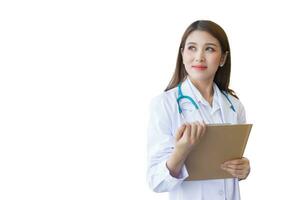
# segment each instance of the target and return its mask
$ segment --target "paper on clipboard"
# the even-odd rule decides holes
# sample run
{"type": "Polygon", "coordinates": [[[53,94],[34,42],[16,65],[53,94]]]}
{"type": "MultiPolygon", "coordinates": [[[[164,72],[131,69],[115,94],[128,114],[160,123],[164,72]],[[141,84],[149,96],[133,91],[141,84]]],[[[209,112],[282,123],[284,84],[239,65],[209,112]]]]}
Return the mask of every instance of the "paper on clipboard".
{"type": "Polygon", "coordinates": [[[184,181],[198,180],[211,179],[215,179],[232,178],[233,176],[224,170],[220,168],[221,164],[229,160],[241,158],[243,155],[248,139],[252,126],[252,124],[233,124],[227,125],[221,124],[223,125],[207,125],[206,133],[203,136],[197,145],[189,155],[185,163],[189,174],[189,177],[184,181]]]}

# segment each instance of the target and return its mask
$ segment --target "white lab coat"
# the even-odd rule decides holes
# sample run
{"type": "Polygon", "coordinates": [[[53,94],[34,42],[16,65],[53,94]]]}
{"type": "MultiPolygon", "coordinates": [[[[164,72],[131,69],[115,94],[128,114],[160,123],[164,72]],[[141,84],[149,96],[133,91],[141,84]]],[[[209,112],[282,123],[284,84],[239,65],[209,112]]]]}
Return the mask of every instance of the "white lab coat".
{"type": "MultiPolygon", "coordinates": [[[[240,198],[238,179],[236,178],[193,181],[183,181],[188,177],[188,173],[184,164],[178,178],[172,177],[169,172],[166,166],[166,162],[173,150],[175,145],[175,134],[177,129],[183,122],[178,111],[177,99],[178,95],[178,88],[176,87],[163,93],[152,100],[150,108],[150,117],[148,131],[148,157],[147,180],[151,189],[156,192],[169,192],[169,196],[171,200],[215,200],[220,199],[225,200],[239,200],[240,198]]],[[[223,123],[230,123],[234,124],[246,122],[244,107],[238,99],[228,94],[228,96],[234,107],[235,112],[231,109],[231,105],[224,95],[214,83],[214,90],[216,93],[221,112],[221,116],[223,123]]],[[[185,119],[189,122],[197,120],[201,120],[199,114],[195,109],[191,110],[192,104],[187,101],[182,100],[181,105],[185,119]]],[[[201,96],[200,92],[192,85],[192,87],[188,84],[189,79],[186,79],[182,84],[182,93],[191,97],[195,100],[194,95],[195,93],[197,99],[201,96]]],[[[207,119],[203,119],[207,123],[213,123],[207,119]]]]}

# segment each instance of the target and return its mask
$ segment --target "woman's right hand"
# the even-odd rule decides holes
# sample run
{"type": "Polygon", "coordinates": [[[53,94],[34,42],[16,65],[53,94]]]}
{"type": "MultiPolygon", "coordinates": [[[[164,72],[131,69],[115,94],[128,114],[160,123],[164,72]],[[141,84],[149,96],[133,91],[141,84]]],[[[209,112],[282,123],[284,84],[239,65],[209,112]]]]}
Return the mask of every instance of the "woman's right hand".
{"type": "Polygon", "coordinates": [[[175,147],[177,151],[181,151],[182,153],[186,153],[188,154],[196,145],[200,141],[206,130],[206,124],[203,122],[195,121],[197,122],[190,123],[186,123],[179,127],[176,133],[176,142],[175,147]]]}
{"type": "Polygon", "coordinates": [[[178,177],[181,169],[184,164],[185,160],[190,152],[196,145],[200,141],[201,135],[202,137],[206,130],[206,125],[203,123],[197,122],[193,122],[195,123],[187,123],[182,125],[177,129],[176,134],[176,141],[175,148],[169,159],[168,159],[166,164],[168,169],[169,169],[170,173],[173,177],[178,177]]]}

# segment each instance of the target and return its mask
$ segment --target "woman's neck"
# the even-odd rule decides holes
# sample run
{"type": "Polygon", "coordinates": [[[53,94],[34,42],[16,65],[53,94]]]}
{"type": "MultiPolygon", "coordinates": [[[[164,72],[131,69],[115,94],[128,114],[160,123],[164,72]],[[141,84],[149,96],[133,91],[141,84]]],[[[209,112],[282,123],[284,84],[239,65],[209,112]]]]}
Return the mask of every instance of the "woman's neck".
{"type": "Polygon", "coordinates": [[[204,98],[204,99],[210,103],[210,105],[212,104],[213,96],[214,93],[213,88],[213,80],[194,80],[190,78],[189,78],[190,80],[193,84],[198,90],[204,98]]]}

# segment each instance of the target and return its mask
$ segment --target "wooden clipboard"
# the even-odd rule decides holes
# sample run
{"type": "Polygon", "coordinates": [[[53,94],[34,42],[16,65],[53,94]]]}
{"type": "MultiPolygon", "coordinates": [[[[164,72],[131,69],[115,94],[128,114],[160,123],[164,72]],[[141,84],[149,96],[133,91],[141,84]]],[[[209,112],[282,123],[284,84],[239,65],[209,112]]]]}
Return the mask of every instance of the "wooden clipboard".
{"type": "Polygon", "coordinates": [[[242,158],[248,139],[252,126],[252,124],[230,124],[226,125],[222,124],[223,125],[207,125],[206,133],[202,137],[197,145],[189,155],[185,162],[189,176],[185,181],[198,180],[213,179],[217,179],[232,178],[233,176],[227,172],[221,169],[221,164],[229,160],[235,159],[242,158]]]}

